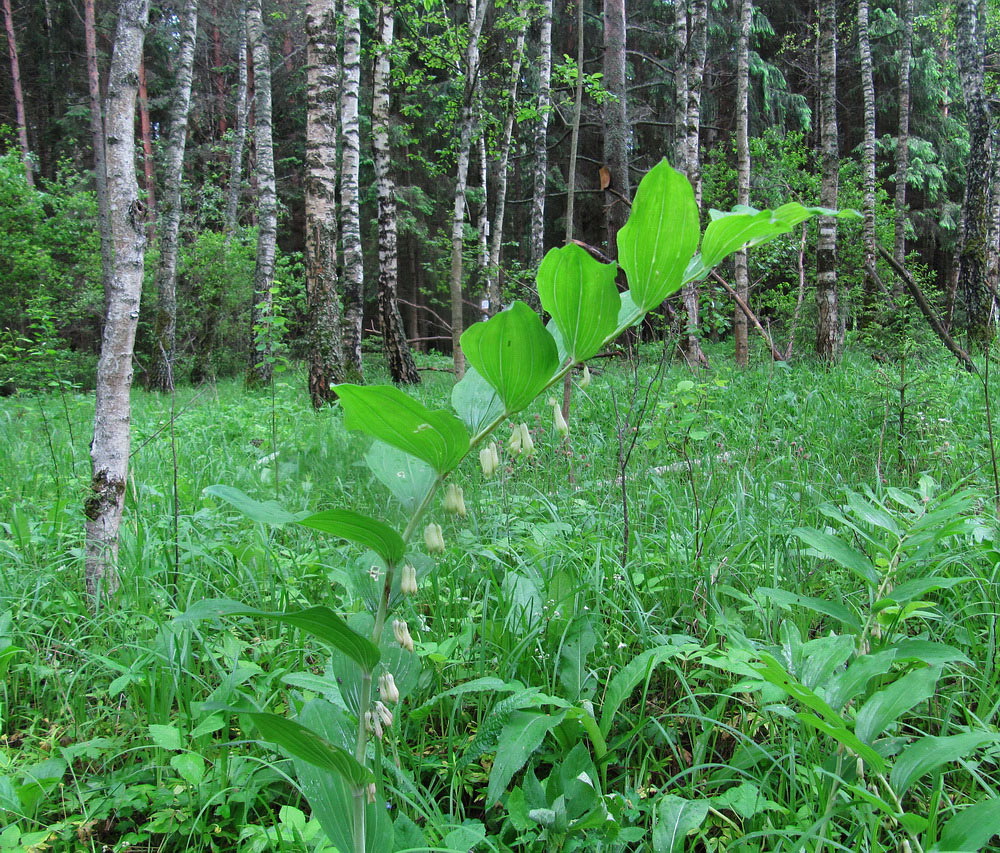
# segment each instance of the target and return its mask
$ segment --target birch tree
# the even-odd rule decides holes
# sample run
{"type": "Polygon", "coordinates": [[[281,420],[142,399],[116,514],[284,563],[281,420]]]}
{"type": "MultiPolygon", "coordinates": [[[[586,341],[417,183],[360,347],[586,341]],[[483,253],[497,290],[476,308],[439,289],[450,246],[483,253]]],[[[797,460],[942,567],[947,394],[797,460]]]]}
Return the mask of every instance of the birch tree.
{"type": "Polygon", "coordinates": [[[451,307],[451,329],[455,375],[461,377],[465,371],[465,360],[461,349],[460,340],[464,327],[463,258],[467,184],[475,120],[475,109],[480,76],[480,52],[479,41],[490,0],[468,0],[469,26],[464,56],[463,90],[461,96],[459,124],[459,139],[451,230],[451,266],[449,284],[449,292],[451,307]]]}
{"type": "Polygon", "coordinates": [[[992,125],[985,87],[985,39],[981,0],[959,0],[956,12],[956,54],[965,102],[969,137],[969,151],[966,166],[965,198],[962,211],[962,236],[958,256],[958,287],[965,304],[966,331],[970,339],[981,344],[988,340],[993,327],[992,312],[993,301],[990,290],[995,288],[988,278],[988,237],[990,218],[990,184],[992,149],[992,125]]]}
{"type": "MultiPolygon", "coordinates": [[[[818,0],[819,34],[818,71],[820,107],[819,116],[822,174],[820,194],[822,206],[836,208],[838,201],[839,175],[839,152],[836,113],[836,67],[837,63],[836,0],[818,0]]],[[[816,352],[821,358],[831,361],[839,358],[842,342],[836,262],[837,254],[837,220],[833,217],[820,217],[816,256],[817,278],[816,291],[818,314],[816,352]]]]}
{"type": "Polygon", "coordinates": [[[358,0],[343,0],[343,45],[341,105],[341,137],[342,153],[340,179],[340,216],[343,253],[343,297],[344,305],[343,340],[344,368],[352,381],[360,381],[363,375],[361,346],[364,314],[364,275],[360,223],[360,129],[359,106],[361,39],[360,10],[358,0]]]}
{"type": "Polygon", "coordinates": [[[392,0],[383,0],[377,7],[376,36],[378,52],[374,68],[372,117],[374,160],[376,177],[379,267],[378,284],[378,304],[385,351],[391,377],[395,383],[416,384],[421,380],[408,345],[398,305],[398,250],[395,187],[391,171],[391,154],[389,133],[391,52],[393,47],[395,22],[392,0]]]}
{"type": "Polygon", "coordinates": [[[898,92],[898,118],[895,181],[894,202],[894,246],[893,255],[897,262],[902,265],[905,259],[907,213],[906,198],[909,169],[909,127],[910,119],[912,46],[913,36],[913,0],[900,0],[899,17],[902,28],[902,38],[900,46],[900,62],[898,92]]]}
{"type": "Polygon", "coordinates": [[[864,300],[866,313],[870,313],[874,306],[876,286],[872,274],[876,264],[876,241],[875,218],[876,190],[876,110],[873,63],[869,33],[869,0],[858,0],[858,45],[863,99],[864,129],[862,153],[863,201],[862,207],[863,219],[862,235],[864,274],[864,300]]]}
{"type": "MultiPolygon", "coordinates": [[[[749,205],[750,176],[751,166],[749,144],[749,49],[751,23],[753,8],[752,0],[741,0],[737,46],[737,57],[736,124],[735,128],[737,161],[737,205],[749,205]]],[[[747,367],[749,359],[748,318],[738,306],[734,314],[733,327],[735,359],[738,366],[747,367]]],[[[749,274],[746,249],[734,254],[734,278],[736,291],[745,304],[749,304],[749,274]]]]}
{"type": "Polygon", "coordinates": [[[255,80],[255,111],[254,140],[256,159],[258,230],[254,278],[254,301],[251,317],[255,344],[247,377],[249,385],[267,384],[273,375],[270,331],[268,327],[272,316],[277,232],[277,200],[273,149],[270,53],[262,16],[261,0],[249,0],[247,7],[247,32],[252,51],[255,80]]]}
{"type": "Polygon", "coordinates": [[[164,192],[160,202],[159,249],[159,261],[156,272],[157,309],[154,330],[157,346],[150,382],[152,390],[169,391],[175,387],[173,370],[176,354],[176,333],[177,311],[176,284],[184,158],[191,99],[192,77],[197,29],[198,0],[186,0],[181,26],[179,49],[175,68],[176,82],[171,107],[170,126],[166,152],[164,192]]]}
{"type": "Polygon", "coordinates": [[[101,98],[96,37],[95,0],[84,0],[84,22],[89,108],[89,120],[93,150],[94,176],[97,204],[100,241],[102,277],[105,294],[110,293],[110,276],[113,264],[112,241],[108,195],[104,121],[101,98]]]}
{"type": "Polygon", "coordinates": [[[608,254],[612,259],[617,257],[617,234],[628,218],[631,193],[628,164],[629,128],[626,81],[626,25],[625,0],[604,0],[604,41],[603,62],[604,84],[612,97],[605,101],[603,111],[604,135],[604,160],[609,172],[604,202],[608,254]]]}
{"type": "Polygon", "coordinates": [[[539,43],[536,65],[538,74],[537,118],[535,123],[533,139],[531,227],[529,264],[531,269],[537,269],[545,250],[545,220],[548,167],[547,135],[551,108],[552,32],[553,0],[542,0],[539,43]]]}
{"type": "Polygon", "coordinates": [[[85,580],[87,591],[96,606],[120,586],[116,562],[127,479],[130,444],[130,393],[133,377],[132,361],[143,278],[145,245],[144,208],[139,196],[134,153],[135,134],[134,130],[139,67],[149,12],[149,0],[120,0],[105,106],[105,141],[110,230],[113,253],[111,269],[106,273],[105,320],[96,378],[94,433],[91,445],[92,477],[90,491],[85,501],[85,580]]]}
{"type": "MultiPolygon", "coordinates": [[[[240,27],[240,46],[238,52],[238,79],[235,109],[235,125],[230,142],[230,157],[226,209],[224,228],[227,238],[231,240],[237,228],[242,181],[242,166],[246,139],[248,114],[249,60],[246,25],[240,27]]],[[[239,4],[239,21],[246,21],[245,0],[239,4]]]]}

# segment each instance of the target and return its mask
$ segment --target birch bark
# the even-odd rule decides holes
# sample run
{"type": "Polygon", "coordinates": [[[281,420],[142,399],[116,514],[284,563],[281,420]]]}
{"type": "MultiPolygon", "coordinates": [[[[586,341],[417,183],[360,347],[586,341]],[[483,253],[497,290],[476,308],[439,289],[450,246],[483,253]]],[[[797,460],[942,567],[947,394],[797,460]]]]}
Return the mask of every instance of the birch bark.
{"type": "Polygon", "coordinates": [[[530,269],[537,269],[545,250],[545,236],[544,232],[548,165],[547,136],[551,103],[552,31],[553,0],[542,0],[539,50],[537,65],[539,78],[537,106],[538,118],[535,124],[533,142],[533,190],[531,214],[530,255],[530,269]]]}
{"type": "Polygon", "coordinates": [[[175,387],[173,370],[176,354],[176,331],[177,309],[176,286],[183,169],[191,95],[198,12],[198,0],[186,0],[180,32],[180,43],[176,65],[176,84],[171,106],[170,126],[166,153],[164,193],[160,203],[159,246],[159,261],[156,272],[157,308],[154,329],[158,347],[151,375],[150,386],[152,390],[169,391],[175,387]]]}
{"type": "Polygon", "coordinates": [[[876,201],[876,114],[874,76],[869,30],[869,0],[858,0],[858,42],[864,113],[864,132],[862,152],[863,190],[863,225],[862,232],[864,275],[863,298],[865,318],[870,318],[874,309],[877,291],[876,284],[868,270],[875,270],[876,259],[875,205],[876,201]]]}
{"type": "Polygon", "coordinates": [[[140,200],[135,165],[135,116],[139,68],[149,11],[149,0],[120,0],[106,102],[106,124],[107,182],[113,257],[111,270],[107,273],[106,314],[96,380],[94,431],[91,447],[92,473],[91,489],[85,501],[85,584],[95,607],[118,589],[120,582],[117,567],[119,533],[124,505],[130,445],[130,393],[133,376],[132,360],[142,286],[145,248],[144,209],[140,200]]]}
{"type": "Polygon", "coordinates": [[[901,266],[905,261],[906,219],[906,196],[909,166],[909,135],[912,50],[913,28],[913,0],[901,0],[899,15],[903,28],[900,49],[900,61],[898,107],[898,120],[895,179],[894,208],[895,219],[893,256],[901,266]]]}
{"type": "Polygon", "coordinates": [[[377,191],[379,273],[378,278],[378,302],[384,346],[391,377],[395,383],[414,384],[420,383],[420,377],[409,348],[398,304],[398,245],[395,185],[391,170],[391,154],[389,130],[390,116],[390,73],[395,21],[392,0],[386,0],[379,5],[377,12],[376,39],[379,49],[374,69],[372,116],[374,157],[377,191]]]}

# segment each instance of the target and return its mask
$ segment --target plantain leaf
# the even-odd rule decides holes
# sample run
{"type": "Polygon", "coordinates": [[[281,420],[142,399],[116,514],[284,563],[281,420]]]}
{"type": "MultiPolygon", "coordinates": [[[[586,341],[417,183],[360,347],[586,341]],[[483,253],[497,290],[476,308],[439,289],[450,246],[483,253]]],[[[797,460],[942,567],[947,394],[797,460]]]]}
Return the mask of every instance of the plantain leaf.
{"type": "Polygon", "coordinates": [[[619,309],[621,304],[615,281],[617,265],[598,262],[585,250],[573,243],[561,248],[549,250],[537,272],[537,288],[541,305],[551,316],[560,333],[565,351],[574,363],[583,361],[597,353],[600,347],[616,328],[619,309]]]}
{"type": "Polygon", "coordinates": [[[276,621],[296,627],[339,650],[367,671],[371,671],[377,664],[380,658],[379,648],[349,627],[346,622],[329,608],[324,606],[315,606],[298,611],[282,612],[270,612],[248,607],[240,602],[226,599],[206,599],[195,604],[173,621],[178,624],[225,616],[246,616],[276,621]]]}
{"type": "Polygon", "coordinates": [[[277,526],[298,521],[306,516],[308,512],[293,513],[286,510],[275,501],[271,500],[264,502],[257,501],[238,489],[227,485],[218,484],[205,487],[203,493],[219,498],[228,503],[254,521],[277,526]]]}
{"type": "Polygon", "coordinates": [[[469,362],[498,394],[508,415],[521,411],[546,387],[559,367],[556,343],[535,312],[522,302],[515,302],[511,307],[499,313],[488,321],[474,324],[461,336],[461,345],[469,362]]]}
{"type": "Polygon", "coordinates": [[[469,450],[469,435],[463,423],[449,412],[442,410],[431,410],[393,386],[363,386],[342,384],[335,387],[345,414],[344,424],[347,429],[363,432],[426,462],[441,475],[449,472],[457,465],[469,450]]]}
{"type": "Polygon", "coordinates": [[[698,245],[700,231],[698,210],[690,182],[684,175],[670,167],[666,160],[662,161],[649,171],[638,186],[628,221],[617,235],[619,263],[627,274],[632,300],[641,311],[651,310],[682,286],[685,272],[698,245]]]}
{"type": "Polygon", "coordinates": [[[371,771],[364,767],[347,751],[331,743],[311,729],[279,715],[261,712],[246,712],[248,716],[260,732],[264,739],[281,747],[294,757],[318,768],[338,774],[352,785],[359,787],[374,780],[371,771]]]}
{"type": "Polygon", "coordinates": [[[652,845],[653,853],[682,853],[686,848],[686,840],[688,835],[698,829],[706,819],[711,804],[709,800],[688,800],[672,794],[662,796],[657,806],[657,819],[652,832],[652,845]]]}
{"type": "Polygon", "coordinates": [[[319,512],[302,519],[298,523],[303,526],[330,534],[364,546],[374,551],[388,563],[395,564],[402,558],[405,551],[405,544],[400,534],[388,525],[380,521],[349,510],[338,509],[319,512]]]}

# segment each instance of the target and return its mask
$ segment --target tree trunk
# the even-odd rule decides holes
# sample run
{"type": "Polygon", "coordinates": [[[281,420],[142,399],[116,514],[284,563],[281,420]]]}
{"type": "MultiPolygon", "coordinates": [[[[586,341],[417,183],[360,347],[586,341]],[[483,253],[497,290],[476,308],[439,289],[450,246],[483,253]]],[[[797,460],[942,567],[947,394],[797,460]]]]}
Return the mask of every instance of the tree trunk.
{"type": "Polygon", "coordinates": [[[139,67],[149,12],[149,0],[121,0],[109,75],[106,114],[107,183],[113,251],[113,268],[107,273],[106,314],[96,381],[94,432],[91,448],[92,472],[91,491],[85,501],[85,583],[95,606],[117,589],[120,583],[117,569],[118,539],[124,504],[130,445],[130,393],[133,375],[132,360],[142,286],[145,244],[144,219],[135,169],[134,130],[139,67]]]}
{"type": "Polygon", "coordinates": [[[358,0],[345,0],[343,8],[344,23],[343,78],[341,109],[342,164],[341,169],[341,232],[343,251],[343,287],[344,309],[343,337],[344,367],[352,381],[361,381],[363,374],[361,349],[364,313],[364,277],[360,222],[360,129],[359,112],[361,33],[360,28],[360,10],[358,0]]]}
{"type": "MultiPolygon", "coordinates": [[[[239,205],[242,183],[242,162],[246,140],[248,109],[248,73],[249,57],[246,30],[245,25],[241,30],[242,35],[238,58],[239,67],[235,114],[236,124],[231,142],[227,202],[224,227],[225,233],[230,240],[235,233],[239,219],[239,205]]],[[[240,6],[240,20],[246,20],[245,1],[240,6]]]]}
{"type": "MultiPolygon", "coordinates": [[[[496,199],[491,227],[491,240],[487,268],[487,299],[489,303],[488,311],[491,316],[500,310],[502,302],[500,275],[500,260],[503,236],[507,195],[509,159],[512,143],[514,122],[517,111],[517,96],[526,39],[526,25],[518,31],[515,43],[508,96],[509,103],[500,144],[499,158],[497,166],[496,199]]],[[[527,19],[528,11],[522,3],[520,17],[527,19]]],[[[544,175],[541,182],[544,197],[544,175]]],[[[532,247],[536,240],[532,237],[532,247]]],[[[544,213],[544,198],[542,208],[544,213]]]]}
{"type": "Polygon", "coordinates": [[[969,131],[969,152],[966,169],[966,188],[962,216],[962,237],[959,250],[958,289],[964,301],[966,329],[970,342],[984,344],[993,333],[991,283],[987,279],[988,259],[987,244],[990,214],[990,188],[992,124],[984,84],[985,43],[980,0],[960,0],[957,5],[956,24],[956,53],[966,105],[966,112],[969,131]]]}
{"type": "Polygon", "coordinates": [[[459,141],[451,235],[451,266],[449,291],[450,297],[454,371],[457,377],[463,376],[465,371],[465,359],[461,349],[460,340],[464,327],[463,268],[464,231],[466,207],[466,193],[480,71],[480,56],[479,39],[490,0],[469,0],[470,26],[465,54],[465,81],[459,121],[459,141]]]}
{"type": "Polygon", "coordinates": [[[604,84],[613,98],[606,100],[603,106],[604,142],[603,156],[610,178],[604,192],[604,209],[607,238],[607,253],[610,258],[617,258],[617,234],[628,218],[631,194],[628,164],[629,130],[626,77],[626,20],[624,0],[604,0],[604,39],[603,62],[604,84]]]}
{"type": "Polygon", "coordinates": [[[255,116],[254,137],[256,158],[258,233],[254,279],[254,304],[252,310],[252,330],[254,345],[246,381],[252,386],[266,384],[271,381],[273,373],[273,288],[275,267],[277,220],[277,201],[273,151],[270,53],[262,16],[261,0],[249,0],[247,7],[247,26],[248,40],[252,48],[255,76],[255,116]]]}
{"type": "Polygon", "coordinates": [[[391,172],[391,154],[389,130],[391,53],[394,39],[394,12],[392,0],[385,0],[379,4],[377,12],[376,39],[379,51],[375,61],[374,71],[372,117],[374,157],[377,191],[379,270],[378,281],[378,303],[385,351],[391,377],[395,383],[416,384],[421,380],[408,345],[398,304],[398,249],[395,186],[391,172]]]}
{"type": "Polygon", "coordinates": [[[565,218],[565,241],[567,245],[572,241],[574,232],[576,177],[584,84],[584,0],[576,0],[576,20],[577,52],[576,63],[577,73],[569,155],[567,181],[567,202],[565,218]]]}
{"type": "MultiPolygon", "coordinates": [[[[836,106],[836,0],[819,0],[819,58],[820,134],[822,169],[820,197],[822,206],[836,208],[838,201],[839,154],[836,106]]],[[[833,361],[839,358],[842,342],[836,262],[837,238],[837,220],[833,217],[820,217],[817,247],[817,296],[818,318],[816,352],[824,360],[833,361]]]]}
{"type": "Polygon", "coordinates": [[[152,239],[155,229],[157,209],[155,186],[155,171],[152,138],[152,131],[149,111],[145,64],[144,60],[140,62],[139,71],[138,106],[140,132],[143,155],[143,167],[147,231],[147,238],[152,239]]]}
{"type": "Polygon", "coordinates": [[[95,11],[95,0],[84,0],[84,20],[91,135],[93,148],[95,186],[98,206],[98,221],[102,266],[103,288],[106,296],[111,293],[110,276],[113,260],[108,192],[104,125],[101,102],[100,81],[97,57],[95,11]]]}
{"type": "Polygon", "coordinates": [[[677,0],[674,4],[674,79],[675,87],[673,144],[674,148],[674,167],[683,173],[688,174],[687,119],[688,81],[688,37],[687,0],[677,0]]]}
{"type": "Polygon", "coordinates": [[[543,0],[537,66],[539,78],[539,86],[537,104],[538,117],[534,127],[533,148],[533,189],[531,215],[530,253],[529,264],[532,270],[537,269],[545,252],[545,218],[548,163],[547,148],[547,136],[551,103],[552,31],[553,0],[543,0]]]}
{"type": "MultiPolygon", "coordinates": [[[[687,59],[684,88],[686,95],[686,106],[684,117],[685,172],[694,189],[695,199],[700,209],[701,203],[700,127],[702,89],[707,50],[707,0],[690,0],[690,29],[686,55],[687,59]]],[[[700,311],[697,282],[690,282],[683,287],[682,296],[687,322],[685,333],[681,337],[681,348],[689,364],[708,366],[708,360],[700,345],[700,311]]]]}
{"type": "Polygon", "coordinates": [[[336,200],[337,180],[337,108],[340,98],[340,70],[337,52],[337,0],[310,0],[306,10],[307,50],[307,101],[305,211],[306,221],[306,284],[309,319],[309,389],[312,405],[317,409],[337,398],[331,386],[343,380],[342,313],[337,284],[337,254],[338,226],[336,200]]]}
{"type": "Polygon", "coordinates": [[[12,86],[15,104],[15,112],[18,129],[18,137],[24,168],[26,182],[30,188],[34,186],[33,171],[28,140],[25,105],[20,73],[20,67],[13,20],[13,15],[10,0],[2,0],[9,54],[12,86]]]}
{"type": "Polygon", "coordinates": [[[157,307],[154,331],[158,346],[149,385],[152,390],[169,391],[174,389],[173,369],[176,355],[176,320],[177,312],[176,283],[183,169],[191,97],[192,77],[198,18],[198,0],[186,0],[181,26],[179,50],[175,66],[176,86],[171,106],[170,127],[166,155],[164,186],[165,191],[161,201],[159,235],[159,261],[156,273],[157,307]]]}
{"type": "Polygon", "coordinates": [[[865,272],[863,290],[863,319],[870,320],[874,311],[878,289],[872,273],[876,268],[876,241],[875,218],[876,190],[876,111],[873,64],[869,34],[869,0],[858,0],[858,40],[864,116],[864,131],[862,161],[863,185],[863,227],[862,231],[863,261],[865,272]]]}
{"type": "MultiPolygon", "coordinates": [[[[218,22],[220,17],[219,6],[217,0],[212,5],[212,22],[210,28],[212,51],[212,66],[210,71],[211,85],[215,101],[216,121],[218,139],[224,139],[228,127],[226,112],[226,83],[223,70],[226,63],[223,51],[223,41],[222,32],[218,22]]],[[[238,12],[240,21],[244,21],[246,15],[245,6],[241,3],[238,12]]],[[[241,30],[246,28],[241,25],[241,30]]]]}
{"type": "MultiPolygon", "coordinates": [[[[907,219],[906,196],[909,166],[909,134],[912,48],[913,28],[913,0],[901,0],[899,14],[903,28],[900,49],[900,61],[898,107],[898,121],[896,161],[894,205],[894,259],[902,266],[905,261],[906,223],[907,219]]],[[[894,294],[900,292],[901,285],[894,287],[894,294]]]]}
{"type": "MultiPolygon", "coordinates": [[[[737,161],[737,204],[749,205],[750,175],[751,169],[748,122],[749,118],[749,42],[752,12],[752,0],[741,0],[739,30],[737,50],[736,139],[737,161]]],[[[733,329],[736,364],[741,367],[747,367],[749,360],[749,333],[747,316],[738,306],[734,314],[733,329]]],[[[744,304],[749,304],[749,274],[746,250],[734,254],[735,293],[744,304]]]]}

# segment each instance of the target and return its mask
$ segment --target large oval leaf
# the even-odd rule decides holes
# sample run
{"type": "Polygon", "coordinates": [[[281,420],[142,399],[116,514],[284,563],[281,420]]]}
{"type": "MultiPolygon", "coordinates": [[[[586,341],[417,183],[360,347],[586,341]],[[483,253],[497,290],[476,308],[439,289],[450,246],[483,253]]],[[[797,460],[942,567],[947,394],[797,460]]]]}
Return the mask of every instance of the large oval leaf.
{"type": "Polygon", "coordinates": [[[345,428],[363,432],[426,462],[440,474],[445,474],[456,466],[469,450],[469,435],[462,422],[449,412],[442,410],[431,410],[392,385],[364,386],[342,384],[335,387],[345,414],[345,428]]]}
{"type": "Polygon", "coordinates": [[[574,363],[592,357],[616,327],[620,301],[615,281],[617,266],[598,262],[585,250],[573,243],[561,248],[549,250],[542,262],[537,273],[537,289],[542,306],[551,316],[560,333],[565,350],[574,363]]]}
{"type": "Polygon", "coordinates": [[[248,716],[260,732],[264,739],[281,747],[294,757],[316,767],[336,773],[354,786],[360,787],[374,780],[373,774],[345,750],[331,743],[312,730],[296,722],[274,714],[259,712],[247,712],[248,716]]]}
{"type": "Polygon", "coordinates": [[[311,515],[299,521],[300,525],[321,531],[363,545],[379,554],[387,563],[394,564],[401,559],[405,551],[405,544],[399,533],[385,523],[349,510],[338,509],[325,511],[311,515]]]}
{"type": "Polygon", "coordinates": [[[628,221],[618,234],[618,260],[628,277],[632,300],[642,311],[649,311],[682,286],[685,272],[698,245],[700,234],[699,217],[692,187],[687,178],[663,160],[642,179],[637,190],[628,221]]]}
{"type": "Polygon", "coordinates": [[[276,501],[270,500],[263,502],[253,499],[237,488],[222,484],[208,486],[203,489],[203,493],[219,498],[228,503],[254,521],[277,526],[298,521],[309,514],[308,511],[293,513],[280,506],[276,501]]]}
{"type": "Polygon", "coordinates": [[[461,346],[468,360],[479,373],[497,392],[508,415],[522,410],[545,388],[559,367],[557,348],[554,339],[544,327],[538,315],[522,302],[515,302],[511,307],[488,320],[471,326],[461,337],[461,346]]]}
{"type": "Polygon", "coordinates": [[[339,650],[365,670],[370,672],[378,663],[381,656],[378,647],[349,627],[346,622],[328,607],[316,606],[297,611],[274,612],[248,607],[240,602],[226,599],[206,599],[195,604],[173,621],[178,624],[226,616],[246,616],[276,621],[296,627],[339,650]]]}
{"type": "Polygon", "coordinates": [[[497,418],[504,414],[504,406],[495,389],[488,384],[475,368],[469,367],[460,381],[455,384],[451,397],[453,407],[460,418],[472,433],[477,433],[497,418]]]}

